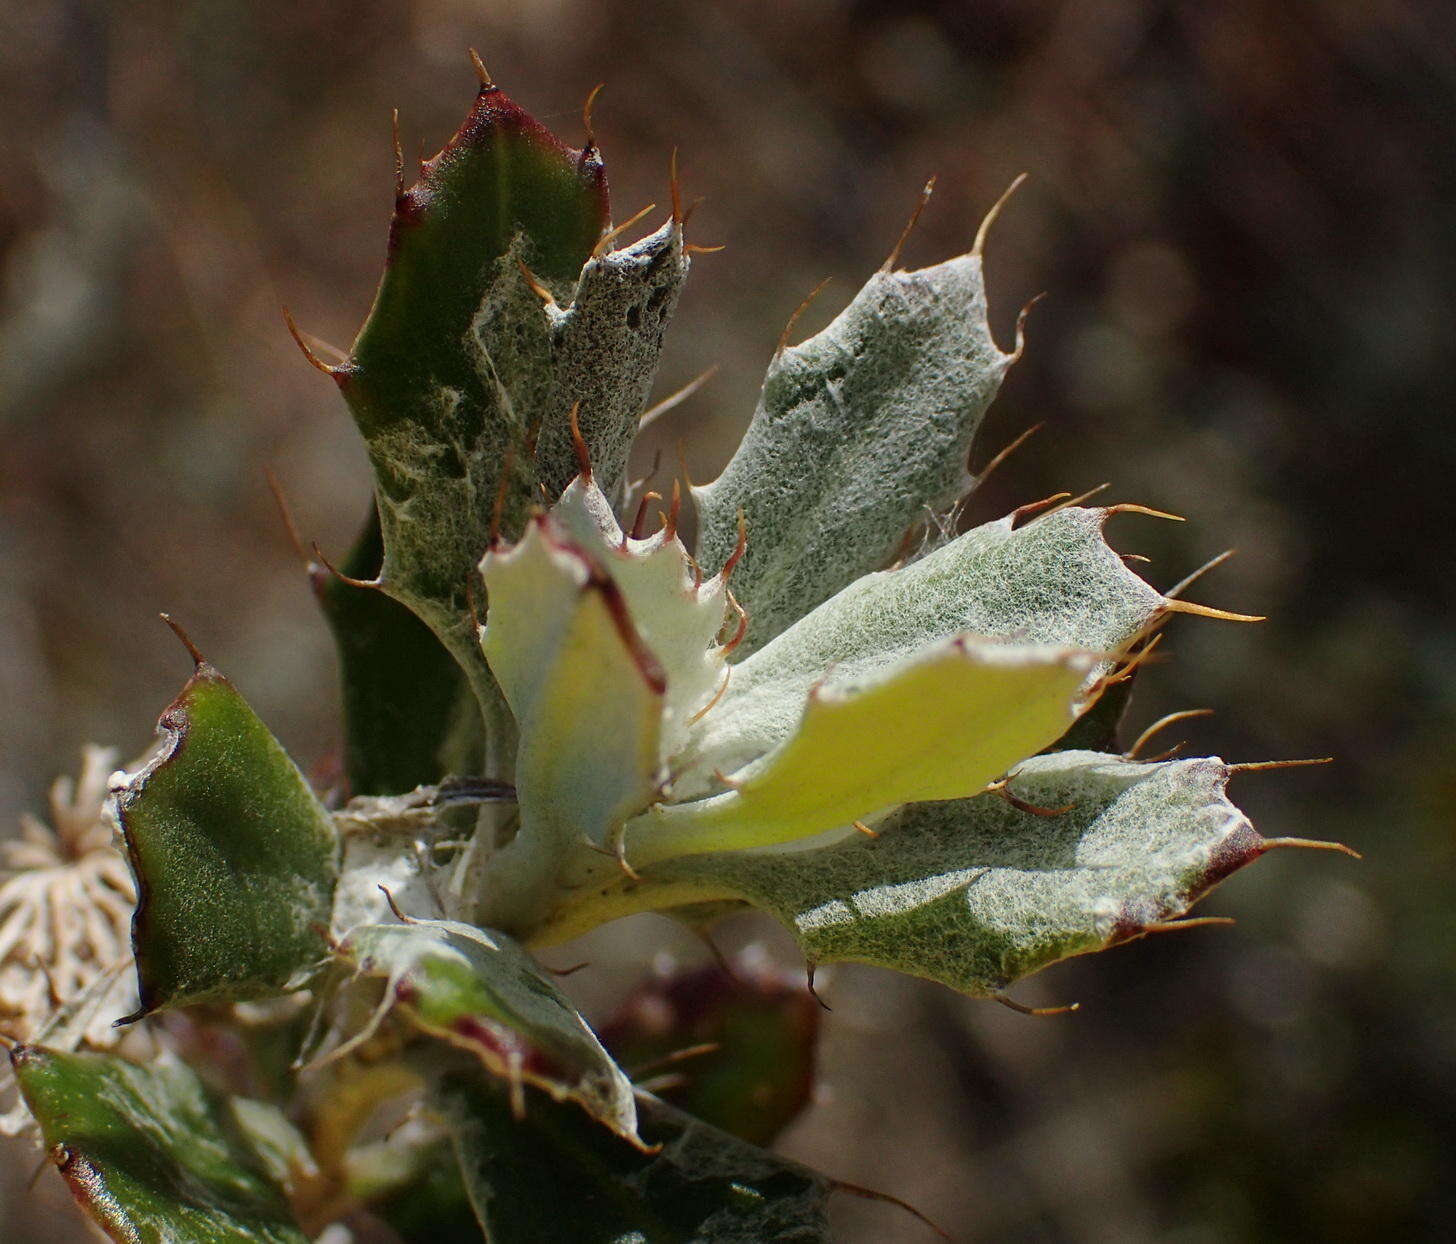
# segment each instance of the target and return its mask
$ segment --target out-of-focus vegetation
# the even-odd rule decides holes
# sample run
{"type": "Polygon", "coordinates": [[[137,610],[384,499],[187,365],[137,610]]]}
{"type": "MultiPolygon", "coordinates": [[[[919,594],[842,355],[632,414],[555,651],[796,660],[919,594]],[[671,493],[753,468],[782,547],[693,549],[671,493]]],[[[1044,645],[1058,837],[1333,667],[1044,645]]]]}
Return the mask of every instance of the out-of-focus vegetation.
{"type": "MultiPolygon", "coordinates": [[[[1006,342],[1021,303],[1048,290],[980,445],[982,460],[1033,422],[1047,423],[973,504],[981,520],[1053,491],[1113,482],[1115,494],[1189,516],[1183,527],[1124,517],[1113,535],[1163,587],[1229,544],[1240,554],[1200,584],[1198,599],[1272,616],[1260,628],[1183,623],[1133,697],[1132,733],[1168,710],[1216,707],[1184,731],[1230,760],[1334,754],[1334,767],[1241,777],[1238,795],[1265,833],[1344,839],[1367,861],[1286,852],[1239,876],[1209,904],[1240,924],[1142,943],[1041,977],[1027,1001],[1081,1000],[1074,1018],[1036,1021],[872,971],[842,970],[829,982],[819,1101],[783,1138],[784,1149],[845,1179],[896,1191],[967,1240],[1436,1238],[1456,1213],[1456,920],[1456,632],[1452,631],[1456,456],[1456,13],[1441,3],[1059,1],[996,3],[518,0],[509,6],[326,0],[303,6],[196,0],[110,5],[44,0],[0,9],[0,808],[7,827],[89,738],[140,751],[183,666],[154,611],[172,609],[296,752],[330,764],[334,659],[262,479],[272,464],[309,532],[337,551],[357,526],[368,479],[341,403],[286,337],[281,302],[318,336],[346,345],[369,303],[392,186],[388,110],[398,104],[408,150],[444,140],[473,88],[467,43],[525,105],[566,135],[589,88],[607,81],[595,113],[621,219],[666,193],[668,151],[678,145],[700,239],[728,249],[699,259],[670,342],[664,389],[720,363],[715,380],[662,423],[667,462],[685,437],[695,477],[710,477],[752,409],[756,385],[783,320],[824,275],[837,277],[799,326],[810,331],[885,257],[928,172],[940,183],[905,257],[927,263],[968,245],[984,210],[1018,171],[1032,172],[988,247],[994,321],[1006,342]]],[[[4,1208],[8,1239],[76,1240],[57,1180],[28,1197],[13,1163],[4,1208]]],[[[648,921],[595,947],[601,1005],[645,969],[646,946],[700,954],[648,921]]],[[[882,1206],[841,1206],[844,1239],[885,1239],[882,1206]]]]}

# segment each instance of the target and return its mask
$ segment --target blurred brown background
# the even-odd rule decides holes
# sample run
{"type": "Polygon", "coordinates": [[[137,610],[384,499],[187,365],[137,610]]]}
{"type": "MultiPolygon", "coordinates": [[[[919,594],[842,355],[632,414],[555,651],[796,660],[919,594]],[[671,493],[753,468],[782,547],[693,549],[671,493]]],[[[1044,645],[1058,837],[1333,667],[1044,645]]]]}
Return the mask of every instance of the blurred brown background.
{"type": "MultiPolygon", "coordinates": [[[[1287,852],[1234,879],[1205,906],[1240,924],[1147,942],[1051,970],[1020,990],[1027,1002],[1081,1000],[1077,1016],[1039,1022],[871,970],[841,969],[831,983],[821,1100],[784,1138],[783,1148],[844,1178],[904,1195],[966,1240],[1228,1240],[1448,1238],[1456,1200],[1455,814],[1456,810],[1452,337],[1456,303],[1456,10],[1438,0],[964,1],[322,0],[303,6],[224,0],[11,1],[0,6],[0,814],[7,828],[90,738],[138,752],[188,666],[155,611],[173,610],[299,757],[320,758],[334,745],[332,653],[267,494],[262,470],[277,469],[307,531],[339,550],[363,513],[367,473],[342,404],[287,339],[280,303],[321,337],[347,346],[373,292],[391,198],[390,107],[400,106],[407,146],[438,147],[467,108],[475,82],[463,50],[474,43],[505,88],[572,140],[586,91],[605,80],[596,115],[620,219],[665,194],[669,151],[679,145],[698,240],[728,249],[699,259],[663,367],[664,393],[714,362],[723,370],[664,430],[706,478],[728,453],[784,319],[823,276],[836,278],[800,329],[821,325],[887,252],[928,172],[941,179],[906,259],[926,264],[968,245],[983,212],[1019,170],[1033,173],[991,236],[993,321],[1004,342],[1025,299],[1049,291],[980,443],[982,460],[1034,421],[1048,424],[972,505],[979,520],[1055,490],[1093,487],[1189,516],[1186,526],[1119,519],[1119,547],[1148,554],[1161,587],[1229,544],[1241,552],[1194,593],[1210,603],[1272,615],[1260,628],[1182,621],[1133,702],[1133,730],[1178,707],[1217,708],[1183,733],[1230,760],[1335,754],[1336,766],[1238,778],[1235,793],[1266,833],[1339,838],[1366,852],[1366,862],[1287,852]]],[[[27,1198],[22,1150],[11,1149],[6,1240],[82,1239],[52,1176],[27,1198]]],[[[882,1206],[844,1204],[837,1217],[845,1241],[916,1240],[923,1229],[882,1206]]],[[[659,921],[619,934],[609,979],[625,983],[663,936],[659,921]]]]}

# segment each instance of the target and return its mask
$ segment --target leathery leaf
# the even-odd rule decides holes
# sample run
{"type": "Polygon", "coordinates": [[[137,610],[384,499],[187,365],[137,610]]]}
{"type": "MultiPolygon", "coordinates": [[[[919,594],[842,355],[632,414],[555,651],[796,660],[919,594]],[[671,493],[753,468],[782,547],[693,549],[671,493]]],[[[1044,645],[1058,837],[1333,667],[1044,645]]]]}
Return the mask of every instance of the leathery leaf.
{"type": "Polygon", "coordinates": [[[1042,811],[1025,811],[993,793],[971,799],[909,805],[880,822],[876,839],[855,836],[817,850],[733,852],[669,860],[650,871],[653,878],[698,884],[706,894],[744,899],[776,915],[793,933],[811,964],[839,960],[871,963],[941,982],[969,994],[988,995],[1060,959],[1113,946],[1173,921],[1218,882],[1262,853],[1264,842],[1224,792],[1230,769],[1215,758],[1144,764],[1093,752],[1062,751],[1025,760],[1008,784],[1016,798],[1042,811]]]}
{"type": "Polygon", "coordinates": [[[522,1084],[533,1084],[557,1100],[572,1102],[619,1135],[636,1141],[636,1112],[630,1083],[603,1048],[582,1017],[520,946],[502,933],[444,920],[357,927],[344,941],[339,952],[357,974],[384,979],[386,991],[379,1014],[396,1009],[422,1031],[474,1054],[491,1072],[519,1090],[522,1084]]]}
{"type": "Polygon", "coordinates": [[[61,1052],[24,1045],[11,1053],[19,1089],[41,1128],[49,1160],[58,1168],[80,1205],[113,1240],[135,1244],[307,1244],[282,1189],[269,1173],[278,1163],[277,1138],[284,1135],[303,1152],[301,1140],[270,1106],[214,1094],[188,1067],[169,1061],[140,1067],[113,1056],[61,1052]],[[267,1137],[260,1135],[259,1121],[267,1121],[267,1137]]]}
{"type": "Polygon", "coordinates": [[[642,1134],[653,1149],[645,1152],[621,1140],[583,1115],[532,1092],[517,1118],[505,1094],[459,1076],[445,1084],[441,1098],[453,1131],[467,1188],[488,1238],[519,1244],[624,1244],[628,1241],[658,1244],[674,1241],[817,1244],[829,1240],[825,1205],[834,1185],[821,1175],[739,1140],[649,1097],[641,1101],[642,1134]]]}
{"type": "Polygon", "coordinates": [[[194,674],[159,720],[160,746],[151,760],[135,773],[118,775],[113,801],[139,887],[133,935],[143,1013],[178,1003],[266,996],[285,990],[327,955],[321,932],[328,926],[337,869],[337,837],[332,822],[303,775],[232,684],[200,657],[194,674]]]}

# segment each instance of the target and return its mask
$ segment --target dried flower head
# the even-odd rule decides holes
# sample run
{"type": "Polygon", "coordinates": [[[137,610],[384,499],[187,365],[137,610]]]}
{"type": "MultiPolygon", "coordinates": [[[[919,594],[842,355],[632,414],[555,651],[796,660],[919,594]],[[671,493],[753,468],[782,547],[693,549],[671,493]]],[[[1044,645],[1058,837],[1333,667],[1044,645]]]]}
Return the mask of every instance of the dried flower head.
{"type": "MultiPolygon", "coordinates": [[[[89,744],[84,750],[79,778],[61,777],[52,785],[49,796],[50,826],[31,814],[21,814],[19,838],[0,844],[0,1024],[11,1037],[30,1040],[62,1005],[79,1001],[97,981],[130,959],[129,929],[136,894],[129,866],[116,845],[116,830],[107,808],[107,781],[117,756],[113,750],[89,744]]],[[[89,1044],[112,1045],[111,1015],[99,1007],[83,1038],[89,1044]]]]}

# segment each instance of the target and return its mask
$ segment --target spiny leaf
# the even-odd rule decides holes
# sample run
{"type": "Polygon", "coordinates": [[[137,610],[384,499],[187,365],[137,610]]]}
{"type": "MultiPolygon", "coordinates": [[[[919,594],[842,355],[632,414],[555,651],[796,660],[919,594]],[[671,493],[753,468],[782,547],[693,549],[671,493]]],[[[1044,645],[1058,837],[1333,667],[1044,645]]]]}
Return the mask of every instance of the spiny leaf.
{"type": "Polygon", "coordinates": [[[779,351],[770,364],[757,409],[741,445],[717,481],[694,490],[700,522],[698,557],[709,571],[721,567],[735,546],[739,510],[747,516],[748,546],[733,587],[751,618],[744,653],[760,646],[855,579],[890,562],[909,529],[957,499],[970,483],[966,465],[972,438],[1013,357],[998,350],[988,328],[981,259],[973,252],[920,271],[877,271],[829,327],[799,345],[779,351]]]}
{"type": "Polygon", "coordinates": [[[574,1102],[621,1136],[636,1139],[636,1115],[631,1086],[578,1013],[527,954],[503,933],[443,920],[366,926],[353,930],[339,950],[356,973],[386,980],[385,1008],[401,1010],[420,1030],[476,1055],[491,1072],[509,1082],[534,1084],[559,1100],[574,1102]]]}
{"type": "Polygon", "coordinates": [[[307,1244],[283,1193],[268,1171],[278,1160],[275,1139],[261,1145],[256,1133],[260,1115],[271,1115],[270,1136],[292,1131],[270,1106],[215,1095],[184,1065],[166,1062],[141,1067],[112,1056],[63,1053],[31,1045],[13,1050],[12,1063],[23,1095],[40,1126],[50,1157],[87,1213],[120,1244],[307,1244]]]}
{"type": "MultiPolygon", "coordinates": [[[[547,306],[552,336],[552,367],[560,401],[579,402],[578,421],[596,480],[608,497],[619,500],[630,448],[655,377],[665,330],[674,311],[689,267],[680,222],[673,220],[637,243],[593,257],[585,265],[568,307],[547,306]]],[[[537,450],[538,471],[549,496],[558,496],[577,473],[578,466],[568,421],[556,417],[543,424],[537,450]]]]}
{"type": "Polygon", "coordinates": [[[207,1000],[267,996],[287,988],[326,954],[319,930],[327,927],[337,870],[337,839],[332,823],[296,766],[230,682],[208,663],[199,661],[196,672],[158,721],[162,744],[153,759],[114,789],[115,807],[138,883],[139,898],[133,933],[143,1014],[165,1006],[207,1000]]]}
{"type": "MultiPolygon", "coordinates": [[[[345,736],[345,772],[350,795],[394,795],[440,781],[454,758],[457,772],[477,772],[479,760],[472,765],[466,756],[444,757],[463,695],[469,695],[458,663],[423,622],[406,607],[380,591],[359,587],[319,567],[311,576],[338,650],[345,736]]],[[[368,522],[340,570],[350,579],[370,581],[378,577],[384,554],[377,509],[371,500],[368,522]]],[[[478,712],[471,724],[479,731],[478,712]]]]}
{"type": "Polygon", "coordinates": [[[1218,882],[1262,853],[1263,841],[1224,793],[1230,769],[1216,758],[1143,764],[1090,752],[1063,751],[1028,759],[1008,783],[1015,798],[1042,811],[1025,811],[993,793],[967,800],[909,805],[881,822],[875,840],[850,835],[833,845],[796,852],[733,852],[670,860],[650,872],[655,879],[698,882],[709,896],[743,898],[775,914],[793,933],[811,963],[846,960],[880,965],[941,982],[970,994],[989,995],[1057,960],[1118,944],[1173,921],[1218,882]]]}
{"type": "Polygon", "coordinates": [[[807,615],[767,646],[735,666],[724,697],[703,719],[689,763],[680,765],[672,791],[675,799],[688,799],[711,790],[713,769],[731,774],[784,742],[797,728],[811,688],[827,679],[826,689],[860,680],[934,643],[960,633],[1033,643],[1063,645],[1101,653],[1119,652],[1153,625],[1164,604],[1163,597],[1130,571],[1102,537],[1109,510],[1069,508],[1015,527],[1015,515],[977,527],[908,567],[866,575],[807,615]]]}
{"type": "Polygon", "coordinates": [[[635,630],[618,588],[546,520],[533,521],[518,546],[489,554],[481,568],[492,602],[482,646],[519,725],[521,742],[514,776],[521,823],[515,838],[490,861],[481,920],[510,930],[522,926],[541,895],[561,879],[571,857],[609,844],[627,816],[645,806],[656,792],[664,676],[635,630]]]}
{"type": "Polygon", "coordinates": [[[666,682],[660,752],[664,762],[686,742],[694,718],[708,706],[726,674],[724,652],[716,642],[727,611],[727,585],[720,575],[704,581],[678,537],[673,522],[641,540],[621,531],[604,494],[594,481],[577,478],[567,488],[551,512],[552,518],[620,590],[636,631],[661,666],[666,682]]]}
{"type": "Polygon", "coordinates": [[[819,1174],[754,1147],[655,1100],[644,1097],[641,1108],[643,1137],[661,1150],[645,1153],[596,1125],[582,1113],[529,1093],[522,1118],[513,1117],[507,1096],[458,1077],[446,1084],[442,1095],[471,1197],[488,1238],[514,1244],[608,1244],[676,1242],[820,1244],[829,1240],[825,1207],[833,1185],[819,1174]]]}
{"type": "Polygon", "coordinates": [[[1055,741],[1074,720],[1094,658],[1075,649],[989,642],[958,637],[867,676],[811,694],[797,730],[775,750],[731,779],[732,788],[721,795],[689,803],[659,804],[627,824],[627,856],[637,869],[672,855],[731,850],[794,841],[876,815],[904,802],[970,796],[1018,761],[1055,741]]]}

